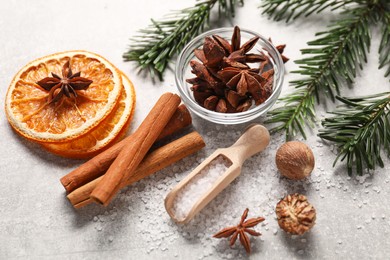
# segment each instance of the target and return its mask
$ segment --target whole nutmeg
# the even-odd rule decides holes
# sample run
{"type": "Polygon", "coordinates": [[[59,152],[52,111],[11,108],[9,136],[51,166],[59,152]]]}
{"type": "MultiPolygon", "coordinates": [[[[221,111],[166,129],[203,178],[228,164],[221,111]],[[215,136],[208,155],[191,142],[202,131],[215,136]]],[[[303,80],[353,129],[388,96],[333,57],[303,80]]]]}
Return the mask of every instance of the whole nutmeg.
{"type": "Polygon", "coordinates": [[[297,194],[287,195],[286,197],[279,201],[276,207],[276,213],[278,221],[279,226],[285,231],[291,234],[296,235],[302,235],[313,227],[315,223],[316,217],[316,211],[314,207],[308,202],[306,196],[296,193],[297,194]]]}
{"type": "Polygon", "coordinates": [[[281,174],[289,179],[298,180],[302,179],[310,175],[314,167],[315,163],[314,155],[311,149],[305,144],[301,142],[297,141],[291,141],[284,144],[277,150],[276,155],[276,165],[281,174]]]}

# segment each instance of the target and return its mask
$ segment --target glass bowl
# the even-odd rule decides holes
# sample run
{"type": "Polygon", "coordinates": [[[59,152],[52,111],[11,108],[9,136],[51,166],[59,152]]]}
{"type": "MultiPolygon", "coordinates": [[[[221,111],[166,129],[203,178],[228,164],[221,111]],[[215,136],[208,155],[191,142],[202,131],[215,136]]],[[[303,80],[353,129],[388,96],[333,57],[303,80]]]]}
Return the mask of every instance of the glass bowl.
{"type": "Polygon", "coordinates": [[[253,106],[247,111],[235,113],[222,113],[209,110],[204,108],[195,101],[191,88],[191,84],[187,83],[185,79],[193,78],[196,76],[191,73],[191,68],[189,64],[191,60],[197,60],[194,54],[194,49],[202,48],[205,37],[216,34],[226,39],[230,42],[234,29],[233,27],[229,28],[220,28],[208,31],[196,37],[185,46],[178,58],[175,69],[175,79],[177,87],[183,102],[189,109],[191,111],[200,117],[215,123],[230,125],[244,123],[252,120],[266,113],[275,103],[281,92],[284,75],[284,65],[281,57],[275,46],[264,37],[252,31],[244,29],[241,29],[241,44],[258,35],[259,40],[250,52],[251,53],[258,53],[262,52],[268,57],[272,64],[274,72],[273,92],[267,100],[258,106],[253,106]]]}

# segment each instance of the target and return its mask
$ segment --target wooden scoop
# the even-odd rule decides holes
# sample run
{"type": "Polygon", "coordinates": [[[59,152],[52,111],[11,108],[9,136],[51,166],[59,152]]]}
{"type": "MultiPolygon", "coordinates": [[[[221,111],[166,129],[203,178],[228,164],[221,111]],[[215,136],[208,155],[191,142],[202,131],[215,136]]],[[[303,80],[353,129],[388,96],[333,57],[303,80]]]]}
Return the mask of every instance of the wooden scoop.
{"type": "Polygon", "coordinates": [[[255,154],[264,150],[269,145],[270,137],[268,130],[262,125],[256,124],[249,126],[239,139],[231,146],[227,148],[219,148],[197,167],[176,186],[171,191],[167,196],[165,200],[165,207],[168,213],[173,220],[178,223],[183,224],[187,223],[201,210],[224,189],[241,173],[241,168],[244,161],[255,154]],[[212,161],[219,156],[222,156],[231,162],[231,166],[217,179],[210,189],[205,192],[192,207],[187,216],[182,219],[178,219],[172,210],[175,199],[179,191],[186,185],[212,161]]]}

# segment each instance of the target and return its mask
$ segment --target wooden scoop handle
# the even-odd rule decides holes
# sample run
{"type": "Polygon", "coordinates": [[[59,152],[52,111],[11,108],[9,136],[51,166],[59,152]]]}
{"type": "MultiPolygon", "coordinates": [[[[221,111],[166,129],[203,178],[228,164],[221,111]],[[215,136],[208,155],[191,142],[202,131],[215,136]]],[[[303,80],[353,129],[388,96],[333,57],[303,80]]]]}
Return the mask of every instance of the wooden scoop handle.
{"type": "Polygon", "coordinates": [[[241,136],[231,147],[225,148],[223,154],[224,154],[235,163],[237,163],[240,165],[247,159],[255,154],[260,152],[264,150],[268,145],[270,141],[270,135],[267,129],[263,125],[255,124],[247,128],[247,129],[241,136]]]}

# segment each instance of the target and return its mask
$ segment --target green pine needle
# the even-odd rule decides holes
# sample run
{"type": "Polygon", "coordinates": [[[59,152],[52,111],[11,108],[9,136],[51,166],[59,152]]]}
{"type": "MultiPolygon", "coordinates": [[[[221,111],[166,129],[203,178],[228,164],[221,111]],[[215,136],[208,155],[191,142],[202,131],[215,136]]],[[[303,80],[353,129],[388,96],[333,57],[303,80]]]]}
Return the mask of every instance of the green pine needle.
{"type": "Polygon", "coordinates": [[[172,58],[193,38],[203,31],[208,24],[212,8],[217,4],[220,17],[234,17],[235,13],[235,6],[239,4],[243,5],[244,0],[209,0],[198,2],[195,6],[171,13],[163,19],[158,21],[152,20],[152,24],[145,29],[139,31],[139,34],[131,39],[131,43],[127,52],[122,55],[125,61],[136,61],[140,70],[148,72],[153,79],[156,75],[161,81],[163,78],[163,74],[172,58]]]}
{"type": "Polygon", "coordinates": [[[359,0],[352,1],[354,0],[265,0],[261,7],[265,10],[262,12],[267,14],[277,21],[284,20],[287,22],[294,20],[301,16],[305,16],[306,17],[314,13],[319,13],[323,11],[328,8],[335,10],[341,7],[346,6],[352,3],[363,2],[363,0],[359,1],[359,0]]]}
{"type": "Polygon", "coordinates": [[[375,13],[375,8],[366,8],[366,6],[358,7],[342,12],[340,19],[336,21],[330,26],[328,31],[317,33],[317,39],[307,44],[311,47],[300,51],[307,57],[295,62],[299,65],[299,70],[292,72],[300,75],[304,78],[289,82],[295,88],[294,92],[281,99],[284,105],[269,112],[267,123],[275,123],[279,124],[272,131],[286,130],[286,138],[289,139],[294,136],[299,132],[305,137],[305,127],[307,124],[311,125],[315,120],[315,101],[319,102],[319,97],[325,95],[334,101],[334,95],[339,94],[340,87],[344,82],[353,83],[357,70],[362,68],[362,64],[366,62],[369,49],[371,36],[368,28],[373,16],[375,13]]]}
{"type": "Polygon", "coordinates": [[[383,161],[381,155],[381,151],[383,148],[390,157],[390,92],[380,94],[356,98],[348,98],[336,97],[344,104],[331,113],[335,116],[324,119],[322,122],[324,128],[319,131],[319,136],[324,139],[335,142],[338,147],[338,155],[334,163],[334,166],[338,160],[344,161],[346,158],[348,173],[350,176],[355,168],[357,173],[362,176],[364,169],[375,170],[376,165],[384,167],[383,161]]]}
{"type": "Polygon", "coordinates": [[[386,77],[390,76],[390,12],[384,12],[382,16],[383,25],[382,26],[382,38],[379,49],[380,60],[379,61],[379,69],[388,67],[386,68],[385,75],[386,77]]]}

